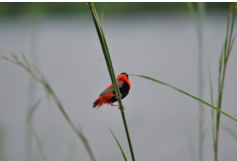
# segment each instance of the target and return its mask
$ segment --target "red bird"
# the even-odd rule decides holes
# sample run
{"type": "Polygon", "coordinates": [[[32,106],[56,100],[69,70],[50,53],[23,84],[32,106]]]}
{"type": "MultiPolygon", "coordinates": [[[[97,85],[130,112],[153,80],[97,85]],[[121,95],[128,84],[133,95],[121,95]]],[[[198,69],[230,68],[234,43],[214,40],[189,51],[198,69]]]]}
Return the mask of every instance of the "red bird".
{"type": "MultiPolygon", "coordinates": [[[[116,94],[115,96],[115,91],[112,84],[110,84],[99,96],[94,102],[93,104],[93,108],[96,108],[98,105],[98,108],[104,104],[109,104],[113,106],[113,103],[117,101],[116,94]]],[[[120,73],[116,78],[116,79],[120,93],[122,99],[127,96],[131,87],[131,84],[129,80],[128,75],[127,73],[120,73]]]]}

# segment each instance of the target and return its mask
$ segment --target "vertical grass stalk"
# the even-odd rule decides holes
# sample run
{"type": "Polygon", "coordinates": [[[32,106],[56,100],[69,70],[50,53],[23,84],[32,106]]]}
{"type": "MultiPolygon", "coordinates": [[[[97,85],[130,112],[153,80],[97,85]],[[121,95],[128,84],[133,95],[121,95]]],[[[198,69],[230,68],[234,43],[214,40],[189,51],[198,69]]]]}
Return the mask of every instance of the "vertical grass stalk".
{"type": "MultiPolygon", "coordinates": [[[[202,99],[203,99],[203,90],[204,86],[203,81],[204,83],[203,61],[203,24],[204,10],[205,8],[204,3],[197,3],[198,5],[198,25],[197,29],[198,41],[198,56],[199,54],[198,61],[198,80],[199,78],[198,85],[198,97],[202,99]]],[[[205,137],[204,135],[205,131],[204,133],[205,113],[204,108],[202,103],[199,102],[198,104],[200,108],[199,109],[199,149],[198,151],[199,161],[201,161],[203,160],[203,156],[204,146],[203,147],[205,137]]]]}
{"type": "Polygon", "coordinates": [[[100,20],[97,13],[93,2],[88,2],[89,6],[93,19],[97,32],[101,45],[104,55],[104,56],[107,66],[112,83],[115,90],[116,98],[118,99],[118,103],[120,108],[122,118],[126,134],[128,142],[131,155],[133,161],[135,161],[135,156],[133,150],[133,148],[130,136],[129,131],[127,124],[126,118],[123,107],[122,103],[118,86],[116,81],[113,67],[109,52],[109,51],[105,38],[103,30],[101,25],[100,20]]]}
{"type": "MultiPolygon", "coordinates": [[[[205,4],[203,3],[194,3],[197,4],[197,8],[195,11],[194,4],[190,2],[186,5],[188,5],[189,11],[193,18],[197,33],[198,45],[198,76],[197,74],[198,82],[198,97],[202,99],[203,99],[203,90],[204,86],[203,81],[204,83],[203,61],[203,22],[205,11],[205,4]]],[[[197,160],[202,161],[203,159],[203,153],[204,133],[204,124],[205,120],[204,105],[200,102],[198,102],[199,110],[199,123],[198,127],[199,131],[199,136],[198,155],[199,159],[197,160]]]]}
{"type": "MultiPolygon", "coordinates": [[[[210,100],[212,105],[214,105],[214,101],[213,92],[214,94],[213,89],[213,84],[211,72],[209,65],[208,66],[208,76],[209,80],[210,96],[210,100]]],[[[212,129],[212,135],[213,145],[213,149],[215,149],[215,144],[214,144],[216,139],[215,134],[215,126],[216,128],[215,123],[216,125],[215,120],[215,114],[216,114],[214,110],[212,108],[211,113],[212,129]]]]}
{"type": "MultiPolygon", "coordinates": [[[[30,77],[28,84],[27,99],[26,114],[26,118],[32,118],[30,119],[32,120],[26,119],[25,124],[25,157],[26,161],[30,161],[35,160],[34,156],[33,155],[33,148],[32,144],[33,138],[32,131],[33,125],[31,121],[33,121],[33,117],[31,116],[30,116],[34,101],[35,101],[35,97],[37,90],[37,83],[34,79],[30,77]]],[[[29,53],[30,60],[36,64],[37,64],[37,52],[36,54],[37,49],[38,31],[38,23],[35,22],[38,20],[32,17],[32,28],[29,53]]]]}
{"type": "MultiPolygon", "coordinates": [[[[233,39],[233,33],[235,17],[235,13],[236,5],[235,3],[231,3],[230,5],[227,23],[226,35],[223,48],[219,61],[219,65],[218,82],[218,89],[217,106],[220,110],[222,106],[223,91],[224,89],[224,84],[226,72],[227,64],[230,56],[234,41],[235,37],[233,39]]],[[[214,156],[215,161],[218,161],[219,140],[220,122],[220,114],[221,113],[217,112],[216,117],[216,133],[215,137],[216,139],[214,145],[215,145],[214,152],[215,158],[214,156]]]]}

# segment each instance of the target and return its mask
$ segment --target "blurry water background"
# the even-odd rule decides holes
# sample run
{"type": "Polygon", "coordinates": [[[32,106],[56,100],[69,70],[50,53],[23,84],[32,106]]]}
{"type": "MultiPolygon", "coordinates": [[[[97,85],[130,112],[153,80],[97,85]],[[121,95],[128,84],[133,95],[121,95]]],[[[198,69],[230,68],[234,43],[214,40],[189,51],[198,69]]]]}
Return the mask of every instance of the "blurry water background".
{"type": "MultiPolygon", "coordinates": [[[[19,54],[23,51],[29,58],[32,51],[36,54],[38,65],[63,103],[74,122],[80,126],[87,137],[98,160],[101,161],[122,160],[122,157],[117,146],[110,133],[109,128],[113,130],[125,149],[128,156],[130,155],[123,125],[119,110],[115,107],[105,106],[97,110],[92,108],[92,103],[98,95],[110,82],[109,76],[96,31],[90,15],[88,11],[82,15],[71,15],[37,16],[33,15],[15,16],[0,16],[0,55],[19,54]]],[[[197,35],[191,17],[188,12],[168,13],[158,12],[139,12],[112,16],[106,13],[105,7],[103,19],[104,30],[116,73],[124,72],[148,75],[169,83],[197,96],[197,63],[198,58],[197,35]]],[[[198,138],[198,105],[196,101],[163,86],[135,77],[130,77],[132,88],[128,96],[123,100],[129,128],[137,160],[156,161],[190,161],[192,157],[192,147],[197,152],[198,138]]],[[[0,147],[6,161],[25,161],[25,131],[26,107],[28,103],[29,75],[19,67],[1,60],[0,67],[0,147]]],[[[34,125],[42,141],[43,149],[49,161],[55,160],[60,161],[71,160],[90,161],[81,141],[76,137],[53,102],[49,104],[42,88],[38,85],[35,98],[41,100],[40,106],[35,110],[34,125]]],[[[204,23],[204,40],[205,100],[210,101],[207,68],[208,62],[211,68],[215,95],[217,91],[218,62],[225,36],[227,17],[227,12],[207,12],[204,23]]],[[[236,72],[237,48],[234,44],[227,70],[223,102],[223,110],[237,117],[236,103],[237,89],[236,83],[237,79],[236,72]]],[[[220,160],[236,161],[237,140],[222,128],[220,134],[220,150],[219,154],[220,160]]],[[[211,125],[211,113],[209,107],[205,107],[205,131],[204,160],[213,160],[211,125]]],[[[232,127],[236,132],[236,123],[222,115],[221,125],[232,127]]],[[[33,155],[40,161],[38,149],[33,141],[33,155]]]]}

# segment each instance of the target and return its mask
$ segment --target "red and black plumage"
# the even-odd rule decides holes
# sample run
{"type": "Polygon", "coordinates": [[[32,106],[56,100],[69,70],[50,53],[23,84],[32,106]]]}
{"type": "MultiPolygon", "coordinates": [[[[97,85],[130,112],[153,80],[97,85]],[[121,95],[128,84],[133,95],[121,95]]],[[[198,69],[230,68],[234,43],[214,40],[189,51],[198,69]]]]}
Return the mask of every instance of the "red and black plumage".
{"type": "MultiPolygon", "coordinates": [[[[112,84],[110,84],[99,96],[94,102],[93,105],[94,109],[95,107],[99,107],[98,108],[104,104],[109,104],[113,105],[113,103],[117,101],[116,94],[115,96],[115,91],[112,84]]],[[[131,84],[129,80],[128,75],[127,73],[120,73],[116,78],[117,83],[119,88],[120,94],[122,99],[125,98],[128,94],[131,87],[131,84]]]]}

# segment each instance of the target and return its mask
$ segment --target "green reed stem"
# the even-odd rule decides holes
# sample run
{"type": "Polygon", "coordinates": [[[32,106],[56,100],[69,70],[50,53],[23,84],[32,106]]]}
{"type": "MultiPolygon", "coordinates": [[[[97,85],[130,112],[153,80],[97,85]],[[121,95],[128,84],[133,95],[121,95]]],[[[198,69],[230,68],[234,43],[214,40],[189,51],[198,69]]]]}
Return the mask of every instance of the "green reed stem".
{"type": "MultiPolygon", "coordinates": [[[[234,3],[231,3],[230,5],[227,23],[226,34],[224,45],[221,54],[219,61],[219,66],[218,85],[218,92],[217,105],[218,109],[221,109],[222,107],[222,101],[224,88],[224,84],[227,66],[228,61],[230,56],[234,40],[233,35],[234,24],[235,18],[235,8],[234,3]]],[[[220,114],[221,113],[217,112],[216,119],[216,132],[215,136],[216,138],[214,144],[215,145],[214,150],[214,160],[217,161],[218,161],[218,157],[219,141],[220,122],[220,114]]]]}
{"type": "MultiPolygon", "coordinates": [[[[202,99],[203,99],[203,90],[204,86],[203,82],[204,82],[203,62],[203,21],[205,10],[205,3],[196,3],[188,2],[187,5],[190,13],[193,19],[193,22],[195,26],[197,32],[198,46],[198,90],[198,97],[202,99]],[[197,7],[197,9],[195,9],[195,8],[195,3],[197,7]]],[[[202,161],[203,159],[203,151],[204,135],[204,131],[205,113],[204,108],[202,103],[198,102],[199,110],[199,140],[198,151],[199,161],[202,161]]]]}
{"type": "MultiPolygon", "coordinates": [[[[203,65],[203,24],[204,10],[205,8],[204,3],[197,3],[198,9],[198,25],[197,29],[198,41],[198,63],[198,76],[199,80],[198,87],[198,97],[202,99],[203,99],[204,78],[203,65]]],[[[203,143],[204,145],[204,129],[205,115],[204,106],[203,104],[199,102],[199,152],[198,150],[199,156],[199,161],[202,161],[203,159],[203,154],[204,148],[203,143]]]]}
{"type": "Polygon", "coordinates": [[[89,1],[89,6],[93,19],[96,29],[101,45],[106,63],[109,73],[113,86],[115,90],[116,98],[118,99],[118,103],[120,108],[122,118],[126,134],[128,142],[131,155],[133,161],[135,161],[135,157],[131,140],[127,123],[125,114],[122,103],[118,86],[116,81],[113,67],[109,52],[109,50],[106,41],[101,23],[95,8],[94,3],[90,2],[89,1]]]}
{"type": "MultiPolygon", "coordinates": [[[[209,65],[208,66],[208,77],[209,81],[210,95],[210,100],[212,105],[214,105],[214,101],[213,94],[214,93],[213,90],[213,84],[211,72],[209,65]]],[[[213,149],[215,149],[215,144],[214,144],[216,139],[215,134],[215,123],[216,125],[215,120],[215,112],[212,108],[211,114],[212,126],[212,135],[213,145],[213,149]]]]}

